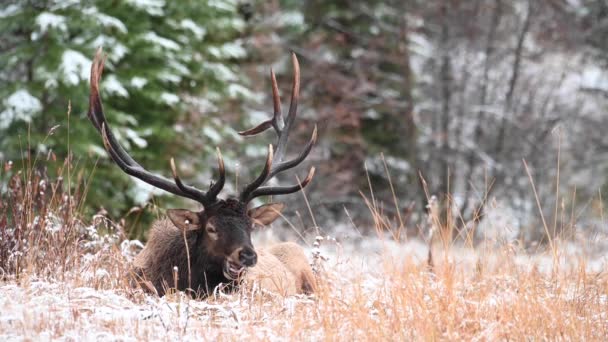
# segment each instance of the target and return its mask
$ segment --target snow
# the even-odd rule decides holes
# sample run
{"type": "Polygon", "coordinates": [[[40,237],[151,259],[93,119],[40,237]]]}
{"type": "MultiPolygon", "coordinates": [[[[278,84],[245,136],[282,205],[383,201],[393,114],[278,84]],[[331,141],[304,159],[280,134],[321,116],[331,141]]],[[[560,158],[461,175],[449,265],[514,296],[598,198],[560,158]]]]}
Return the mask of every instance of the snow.
{"type": "Polygon", "coordinates": [[[123,44],[114,37],[107,36],[102,34],[98,35],[89,45],[92,49],[96,49],[99,47],[104,47],[105,50],[107,50],[107,55],[110,61],[116,63],[120,61],[130,50],[123,44]]]}
{"type": "Polygon", "coordinates": [[[149,42],[168,50],[174,50],[176,51],[180,49],[180,45],[176,42],[172,40],[162,37],[158,35],[154,32],[151,31],[146,33],[143,37],[143,39],[149,42]]]}
{"type": "Polygon", "coordinates": [[[142,89],[148,82],[148,80],[142,77],[137,76],[133,76],[130,81],[130,85],[134,88],[138,89],[142,89]]]}
{"type": "Polygon", "coordinates": [[[134,186],[130,187],[128,191],[129,197],[131,197],[136,205],[143,206],[154,196],[166,195],[167,193],[164,191],[135,178],[130,178],[134,182],[134,186]]]}
{"type": "Polygon", "coordinates": [[[230,12],[234,12],[236,7],[236,2],[233,0],[208,0],[208,5],[209,7],[213,7],[217,9],[224,10],[230,12]]]}
{"type": "Polygon", "coordinates": [[[165,0],[127,0],[126,2],[132,6],[138,9],[146,12],[152,16],[162,16],[164,13],[165,0]]]}
{"type": "MultiPolygon", "coordinates": [[[[551,260],[550,256],[515,256],[515,264],[523,266],[512,273],[493,273],[489,266],[493,264],[501,271],[513,261],[511,257],[490,249],[486,255],[482,251],[456,247],[452,248],[447,258],[436,257],[437,272],[433,273],[411,266],[426,264],[427,244],[415,239],[400,243],[387,239],[368,237],[342,244],[329,236],[317,236],[315,246],[307,249],[307,257],[314,249],[318,256],[311,258],[328,286],[321,296],[296,295],[283,298],[269,292],[259,297],[244,291],[232,295],[217,290],[214,297],[196,301],[181,293],[158,298],[117,282],[126,270],[113,268],[116,264],[125,262],[120,255],[129,260],[144,247],[138,240],[123,240],[117,254],[112,254],[103,266],[98,265],[99,255],[89,254],[81,266],[72,272],[67,272],[65,281],[29,279],[17,283],[11,280],[0,283],[0,340],[178,340],[193,341],[202,338],[212,340],[291,340],[303,336],[310,340],[323,340],[337,336],[341,329],[348,339],[369,339],[371,332],[378,331],[368,325],[385,325],[389,331],[396,331],[389,339],[427,331],[428,327],[437,328],[457,322],[445,331],[437,330],[438,336],[455,341],[475,337],[498,339],[510,330],[524,333],[507,327],[516,318],[528,319],[527,310],[541,307],[540,324],[552,325],[563,319],[582,319],[596,332],[601,333],[605,320],[602,309],[606,302],[606,295],[600,292],[602,283],[589,277],[582,288],[577,281],[551,280],[551,270],[542,265],[541,257],[551,260]],[[451,316],[434,322],[423,321],[439,314],[445,314],[446,306],[451,316]],[[545,309],[564,310],[563,316],[553,318],[545,309]],[[446,276],[441,271],[442,261],[454,272],[446,276]],[[294,325],[306,328],[305,335],[297,335],[294,325]],[[593,306],[590,311],[578,308],[578,304],[593,306]],[[322,315],[333,314],[330,325],[322,315]],[[515,316],[502,316],[505,307],[515,316]],[[528,274],[534,277],[532,285],[524,278],[528,274]],[[479,327],[471,330],[457,323],[479,327]],[[481,271],[476,268],[481,259],[484,266],[481,271]],[[546,272],[546,277],[538,277],[537,271],[546,272]],[[309,320],[309,324],[303,325],[303,320],[309,320]]],[[[574,261],[570,266],[575,269],[581,266],[574,261]]],[[[256,248],[264,243],[257,241],[256,248]]]]}
{"type": "Polygon", "coordinates": [[[180,27],[181,27],[188,30],[193,33],[195,37],[199,40],[203,39],[206,33],[206,29],[205,28],[200,26],[193,21],[189,19],[183,19],[180,23],[180,27]]]}
{"type": "Polygon", "coordinates": [[[106,77],[105,77],[102,88],[105,92],[125,98],[129,96],[128,92],[120,82],[115,75],[110,75],[106,77]]]}
{"type": "Polygon", "coordinates": [[[280,18],[279,16],[278,26],[301,26],[305,24],[304,19],[304,17],[302,13],[298,11],[286,11],[281,13],[280,18]]]}
{"type": "Polygon", "coordinates": [[[225,82],[234,82],[240,80],[236,73],[232,71],[229,67],[223,64],[219,63],[207,63],[203,66],[213,73],[218,80],[225,82]]]}
{"type": "Polygon", "coordinates": [[[140,148],[144,148],[148,146],[148,145],[147,141],[140,136],[136,131],[127,128],[126,130],[125,128],[125,134],[127,138],[133,142],[136,146],[140,148]]]}
{"type": "Polygon", "coordinates": [[[72,50],[67,50],[63,53],[59,69],[63,80],[69,85],[78,85],[82,81],[88,80],[90,70],[92,61],[79,52],[72,50]]]}
{"type": "Polygon", "coordinates": [[[37,16],[35,22],[39,30],[32,32],[31,36],[32,40],[37,40],[45,33],[49,31],[49,29],[56,29],[62,32],[67,32],[66,17],[47,12],[43,12],[37,16]]]}
{"type": "Polygon", "coordinates": [[[90,155],[91,154],[101,157],[105,157],[104,158],[108,156],[106,150],[98,145],[91,144],[87,146],[87,151],[90,155]]]}
{"type": "Polygon", "coordinates": [[[215,57],[220,58],[243,58],[248,54],[240,41],[232,42],[226,43],[221,46],[217,47],[218,46],[213,46],[208,49],[209,53],[215,57]]]}
{"type": "Polygon", "coordinates": [[[191,73],[188,67],[185,65],[177,61],[173,60],[172,59],[169,63],[169,66],[174,70],[180,74],[183,75],[190,75],[191,73]]]}
{"type": "Polygon", "coordinates": [[[264,96],[255,93],[248,88],[240,84],[234,83],[232,83],[228,85],[228,93],[231,98],[235,98],[239,97],[251,99],[255,101],[260,101],[260,99],[264,96]]]}
{"type": "Polygon", "coordinates": [[[585,88],[592,88],[602,90],[608,92],[608,73],[604,70],[596,65],[587,65],[583,70],[581,77],[581,86],[585,88]]]}
{"type": "Polygon", "coordinates": [[[180,82],[182,78],[178,75],[164,71],[158,74],[158,79],[162,81],[176,84],[180,82]]]}
{"type": "Polygon", "coordinates": [[[517,219],[517,212],[504,203],[493,200],[487,205],[484,219],[481,221],[479,226],[475,233],[481,240],[492,241],[498,243],[512,243],[518,238],[520,230],[520,224],[517,219]]]}
{"type": "Polygon", "coordinates": [[[0,8],[0,18],[5,18],[10,17],[18,13],[21,9],[21,8],[19,5],[15,4],[11,4],[4,8],[0,8]]]}
{"type": "Polygon", "coordinates": [[[0,129],[6,129],[15,121],[31,122],[33,116],[42,110],[42,105],[39,99],[30,94],[26,89],[19,89],[3,101],[3,107],[5,108],[0,114],[0,129]]]}
{"type": "Polygon", "coordinates": [[[185,100],[187,101],[187,103],[198,109],[201,113],[204,113],[218,110],[217,106],[212,103],[209,99],[202,97],[185,96],[185,100]]]}
{"type": "Polygon", "coordinates": [[[117,29],[121,33],[126,34],[128,31],[126,25],[120,20],[116,18],[103,13],[100,13],[96,7],[90,7],[83,10],[82,13],[93,17],[97,19],[101,26],[108,27],[112,27],[117,29]]]}
{"type": "Polygon", "coordinates": [[[173,106],[179,103],[180,101],[180,97],[175,94],[166,92],[162,92],[164,93],[161,93],[160,98],[163,102],[170,106],[173,106]]]}
{"type": "Polygon", "coordinates": [[[222,141],[222,137],[221,136],[215,128],[209,126],[205,126],[204,128],[203,126],[203,134],[207,137],[212,140],[213,143],[219,143],[222,141]]]}

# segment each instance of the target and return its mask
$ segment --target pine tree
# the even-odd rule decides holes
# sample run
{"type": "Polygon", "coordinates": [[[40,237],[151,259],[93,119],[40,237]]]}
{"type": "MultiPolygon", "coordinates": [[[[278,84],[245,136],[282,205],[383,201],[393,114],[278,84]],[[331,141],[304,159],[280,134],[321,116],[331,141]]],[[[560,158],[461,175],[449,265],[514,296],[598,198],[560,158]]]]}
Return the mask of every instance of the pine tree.
{"type": "Polygon", "coordinates": [[[18,160],[29,142],[32,152],[44,156],[56,155],[60,161],[68,154],[68,135],[75,169],[85,170],[87,175],[97,165],[87,198],[94,210],[103,205],[114,215],[122,213],[132,205],[140,205],[149,200],[151,190],[123,174],[108,159],[99,136],[86,117],[88,102],[88,80],[91,61],[97,48],[102,46],[107,59],[101,86],[106,114],[119,140],[139,162],[151,170],[168,175],[169,156],[182,160],[183,177],[188,178],[204,170],[200,177],[206,180],[212,172],[204,161],[212,159],[215,146],[221,142],[237,139],[234,129],[227,128],[219,114],[226,99],[252,96],[238,75],[237,61],[247,55],[239,36],[245,24],[238,15],[235,1],[204,1],[122,0],[116,1],[90,0],[16,0],[0,5],[0,83],[0,160],[18,160]],[[72,104],[68,125],[68,103],[72,104]]]}

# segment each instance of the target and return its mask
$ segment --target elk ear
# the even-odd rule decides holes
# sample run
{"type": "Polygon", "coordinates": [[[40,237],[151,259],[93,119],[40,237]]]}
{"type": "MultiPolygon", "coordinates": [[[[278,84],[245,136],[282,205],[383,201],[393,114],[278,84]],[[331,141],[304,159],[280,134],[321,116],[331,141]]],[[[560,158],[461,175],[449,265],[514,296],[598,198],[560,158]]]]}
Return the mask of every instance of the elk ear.
{"type": "Polygon", "coordinates": [[[248,216],[253,220],[254,224],[264,226],[268,225],[278,218],[280,214],[284,207],[284,203],[268,203],[270,204],[265,204],[258,207],[254,208],[248,210],[248,216]]]}
{"type": "Polygon", "coordinates": [[[170,209],[166,211],[169,218],[176,227],[181,230],[196,230],[201,228],[201,224],[199,214],[195,212],[189,210],[183,209],[170,209]]]}

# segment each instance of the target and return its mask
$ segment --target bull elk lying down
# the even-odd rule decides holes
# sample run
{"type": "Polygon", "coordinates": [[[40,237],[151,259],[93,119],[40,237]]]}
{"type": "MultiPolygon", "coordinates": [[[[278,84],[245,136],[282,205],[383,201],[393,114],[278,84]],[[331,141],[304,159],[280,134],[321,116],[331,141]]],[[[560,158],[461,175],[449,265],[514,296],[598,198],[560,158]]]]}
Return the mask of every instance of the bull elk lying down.
{"type": "Polygon", "coordinates": [[[289,186],[263,186],[273,177],[279,173],[293,168],[302,162],[308,155],[316,141],[317,131],[315,126],[311,138],[297,157],[290,160],[284,160],[289,133],[295,120],[299,93],[299,66],[296,56],[292,55],[294,78],[289,112],[285,120],[283,119],[275,74],[271,71],[274,114],[272,118],[249,130],[239,133],[245,137],[263,132],[272,127],[277,135],[276,149],[269,145],[265,164],[259,176],[245,187],[236,198],[220,199],[218,195],[225,184],[225,170],[221,152],[217,149],[219,175],[217,181],[212,183],[206,192],[184,183],[178,175],[174,160],[170,159],[173,181],[148,171],[135,161],[118,142],[106,121],[99,92],[99,84],[105,61],[99,49],[91,67],[88,117],[102,137],[104,145],[111,158],[124,172],[153,186],[200,203],[204,209],[198,212],[182,209],[167,210],[168,219],[160,219],[154,223],[146,246],[133,262],[139,278],[151,290],[163,296],[168,288],[176,287],[180,291],[189,290],[200,296],[206,296],[220,284],[226,284],[230,288],[237,288],[243,279],[257,281],[261,288],[286,294],[314,292],[315,280],[311,269],[301,247],[294,243],[283,243],[255,251],[251,241],[251,232],[255,226],[268,225],[278,217],[284,206],[280,203],[270,203],[254,208],[247,208],[252,199],[262,196],[281,195],[295,193],[309,184],[316,170],[312,166],[307,176],[300,184],[289,186]]]}

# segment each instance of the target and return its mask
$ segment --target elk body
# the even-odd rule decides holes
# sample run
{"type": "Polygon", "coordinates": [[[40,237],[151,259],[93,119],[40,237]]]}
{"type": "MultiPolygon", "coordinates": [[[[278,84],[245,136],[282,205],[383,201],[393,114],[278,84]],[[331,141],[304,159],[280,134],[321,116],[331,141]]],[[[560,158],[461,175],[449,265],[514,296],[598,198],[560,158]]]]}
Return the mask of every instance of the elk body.
{"type": "Polygon", "coordinates": [[[279,173],[294,168],[307,157],[316,141],[317,133],[316,126],[310,139],[296,159],[284,160],[289,133],[296,116],[299,91],[299,66],[296,56],[292,54],[294,77],[290,107],[287,117],[283,119],[275,74],[271,71],[274,112],[273,117],[253,128],[239,133],[245,137],[261,133],[272,127],[278,136],[275,146],[269,145],[266,161],[260,175],[245,187],[238,196],[222,199],[218,197],[225,183],[225,170],[222,155],[217,148],[219,178],[205,191],[184,183],[178,175],[174,159],[169,160],[174,180],[149,172],[134,160],[118,142],[111,130],[105,117],[99,92],[99,85],[104,65],[100,48],[93,62],[91,69],[88,117],[102,137],[104,145],[111,158],[124,172],[153,186],[202,204],[203,210],[171,209],[167,211],[167,218],[156,221],[152,227],[147,244],[134,262],[138,277],[146,286],[160,295],[164,295],[167,289],[175,287],[179,290],[190,290],[202,296],[207,295],[222,283],[234,288],[245,278],[259,282],[264,288],[280,290],[286,294],[314,291],[314,278],[302,249],[294,243],[282,243],[260,251],[255,250],[251,241],[251,233],[255,226],[268,225],[279,217],[284,205],[280,203],[271,203],[249,209],[250,200],[261,196],[282,195],[297,192],[310,183],[314,174],[314,166],[310,169],[306,178],[298,184],[290,186],[264,186],[270,179],[279,173]]]}

